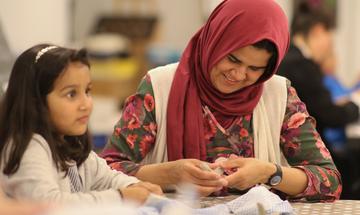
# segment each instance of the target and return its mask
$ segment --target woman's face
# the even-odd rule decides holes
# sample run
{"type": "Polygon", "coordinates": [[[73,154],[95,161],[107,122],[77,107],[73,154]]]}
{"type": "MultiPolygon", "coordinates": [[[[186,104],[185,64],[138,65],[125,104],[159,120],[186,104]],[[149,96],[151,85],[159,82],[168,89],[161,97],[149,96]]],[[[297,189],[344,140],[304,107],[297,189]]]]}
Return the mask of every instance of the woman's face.
{"type": "Polygon", "coordinates": [[[265,71],[269,60],[272,54],[264,49],[260,49],[250,45],[238,49],[228,55],[222,59],[211,69],[210,74],[210,78],[213,85],[217,90],[221,92],[226,94],[231,93],[253,84],[260,78],[265,71]]]}

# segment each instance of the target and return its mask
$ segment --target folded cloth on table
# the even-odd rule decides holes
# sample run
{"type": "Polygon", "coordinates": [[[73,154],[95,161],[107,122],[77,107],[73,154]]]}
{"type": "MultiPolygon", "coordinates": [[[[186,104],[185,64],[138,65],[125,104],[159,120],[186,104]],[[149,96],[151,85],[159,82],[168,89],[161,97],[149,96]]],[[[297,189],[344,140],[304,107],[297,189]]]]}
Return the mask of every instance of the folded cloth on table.
{"type": "Polygon", "coordinates": [[[215,206],[203,209],[194,209],[196,215],[215,214],[219,215],[225,214],[258,215],[267,214],[265,215],[278,214],[284,214],[288,215],[295,214],[295,212],[293,208],[288,201],[284,201],[280,199],[277,195],[271,192],[263,186],[257,186],[250,189],[247,193],[229,202],[224,204],[220,204],[215,206]],[[226,210],[222,205],[225,205],[226,210]],[[261,206],[261,208],[258,207],[261,206]]]}
{"type": "Polygon", "coordinates": [[[263,186],[257,186],[252,188],[245,194],[229,202],[223,204],[219,204],[211,207],[205,208],[194,209],[179,201],[151,194],[145,205],[146,207],[142,209],[143,214],[147,214],[148,209],[152,208],[152,211],[155,207],[159,214],[168,215],[180,214],[193,215],[226,215],[230,214],[245,215],[259,215],[266,214],[264,215],[278,214],[291,215],[296,213],[293,208],[288,201],[284,201],[280,199],[277,195],[271,192],[263,186]]]}
{"type": "Polygon", "coordinates": [[[259,207],[258,209],[258,203],[261,204],[265,211],[265,214],[295,214],[294,209],[288,201],[284,201],[280,199],[280,197],[273,193],[263,186],[257,186],[250,189],[247,193],[236,199],[226,203],[232,212],[236,214],[245,214],[243,215],[252,214],[258,214],[259,207]]]}

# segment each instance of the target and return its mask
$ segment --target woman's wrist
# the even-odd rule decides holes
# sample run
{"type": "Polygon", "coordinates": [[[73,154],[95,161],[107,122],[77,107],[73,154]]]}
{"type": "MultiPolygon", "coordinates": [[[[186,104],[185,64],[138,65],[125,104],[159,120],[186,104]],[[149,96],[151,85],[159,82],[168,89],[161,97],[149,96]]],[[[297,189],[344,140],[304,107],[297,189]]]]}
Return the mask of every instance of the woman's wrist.
{"type": "Polygon", "coordinates": [[[269,178],[276,172],[276,165],[272,163],[266,163],[264,174],[264,178],[262,182],[260,183],[264,183],[264,184],[268,182],[269,178]]]}
{"type": "Polygon", "coordinates": [[[162,163],[145,165],[142,166],[135,175],[137,178],[143,181],[147,181],[156,184],[163,186],[165,186],[176,183],[176,179],[177,178],[173,177],[172,171],[175,167],[174,166],[174,162],[166,162],[162,163]]]}
{"type": "Polygon", "coordinates": [[[159,166],[159,167],[161,170],[161,174],[163,178],[164,184],[166,185],[170,185],[177,184],[178,182],[178,178],[176,174],[176,161],[172,161],[170,162],[161,163],[159,166]]]}

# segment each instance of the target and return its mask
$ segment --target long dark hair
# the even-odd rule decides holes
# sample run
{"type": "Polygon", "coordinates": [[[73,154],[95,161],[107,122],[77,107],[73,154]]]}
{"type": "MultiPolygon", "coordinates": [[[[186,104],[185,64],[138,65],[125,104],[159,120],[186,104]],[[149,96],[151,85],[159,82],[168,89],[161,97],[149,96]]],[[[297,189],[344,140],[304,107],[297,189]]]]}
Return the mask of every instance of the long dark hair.
{"type": "Polygon", "coordinates": [[[51,46],[51,44],[40,44],[30,48],[21,54],[16,60],[11,73],[7,90],[0,105],[0,156],[7,154],[5,163],[3,157],[0,162],[4,162],[3,174],[10,175],[14,173],[18,170],[23,155],[28,146],[33,134],[37,133],[43,137],[48,143],[55,163],[58,169],[67,172],[69,167],[66,161],[75,160],[78,166],[85,161],[91,150],[91,142],[88,132],[79,136],[66,136],[63,138],[59,135],[50,121],[46,97],[53,89],[55,81],[71,62],[80,62],[89,67],[90,66],[85,49],[77,50],[60,47],[53,48],[44,53],[38,60],[35,59],[38,53],[45,48],[51,46]]]}

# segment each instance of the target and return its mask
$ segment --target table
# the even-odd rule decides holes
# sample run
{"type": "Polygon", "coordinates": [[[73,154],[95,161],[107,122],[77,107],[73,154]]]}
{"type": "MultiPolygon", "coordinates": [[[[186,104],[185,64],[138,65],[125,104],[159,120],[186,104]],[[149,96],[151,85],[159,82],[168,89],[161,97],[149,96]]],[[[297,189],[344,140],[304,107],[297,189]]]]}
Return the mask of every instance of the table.
{"type": "MultiPolygon", "coordinates": [[[[290,203],[295,209],[297,215],[331,215],[335,214],[350,215],[360,215],[360,201],[352,200],[339,200],[332,203],[290,203]]],[[[209,207],[218,204],[225,203],[239,197],[239,195],[228,195],[230,196],[218,197],[202,197],[200,200],[200,207],[209,207]]]]}
{"type": "Polygon", "coordinates": [[[295,209],[298,215],[306,215],[310,214],[315,215],[330,215],[334,214],[351,215],[360,215],[360,201],[354,200],[339,200],[332,203],[291,203],[291,204],[295,209]]]}

